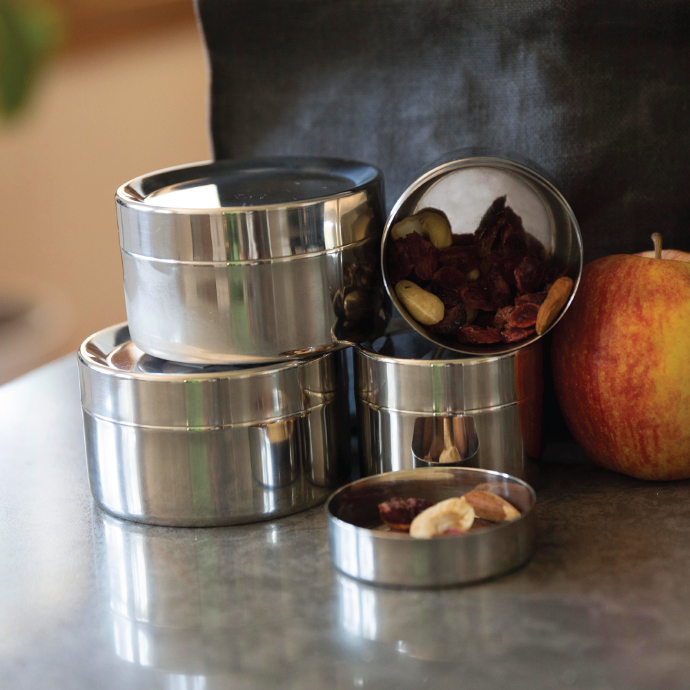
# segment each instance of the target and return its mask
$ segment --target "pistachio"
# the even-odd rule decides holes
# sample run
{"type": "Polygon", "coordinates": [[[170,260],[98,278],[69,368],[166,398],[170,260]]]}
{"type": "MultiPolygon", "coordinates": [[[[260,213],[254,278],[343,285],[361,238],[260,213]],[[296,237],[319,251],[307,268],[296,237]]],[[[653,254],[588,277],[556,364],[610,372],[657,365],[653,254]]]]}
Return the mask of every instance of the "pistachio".
{"type": "Polygon", "coordinates": [[[408,217],[393,225],[391,229],[391,235],[394,240],[402,238],[413,232],[414,232],[429,240],[436,249],[444,249],[452,246],[452,236],[449,222],[444,215],[438,212],[427,210],[408,217]]]}
{"type": "Polygon", "coordinates": [[[468,282],[472,282],[478,280],[481,274],[480,269],[478,268],[473,268],[468,274],[467,272],[466,278],[468,282]]]}
{"type": "Polygon", "coordinates": [[[455,497],[442,501],[420,513],[412,522],[410,526],[410,537],[418,539],[430,538],[448,533],[468,532],[474,521],[475,517],[474,509],[463,497],[459,498],[455,497]]]}
{"type": "Polygon", "coordinates": [[[402,280],[397,283],[395,287],[395,291],[398,298],[413,318],[421,324],[426,326],[435,324],[439,322],[444,318],[445,308],[443,303],[440,298],[427,291],[410,281],[406,280],[402,280]]]}
{"type": "Polygon", "coordinates": [[[494,522],[511,521],[520,517],[520,512],[511,504],[501,497],[488,491],[478,490],[476,489],[466,494],[463,497],[473,508],[477,517],[483,519],[494,522]]]}

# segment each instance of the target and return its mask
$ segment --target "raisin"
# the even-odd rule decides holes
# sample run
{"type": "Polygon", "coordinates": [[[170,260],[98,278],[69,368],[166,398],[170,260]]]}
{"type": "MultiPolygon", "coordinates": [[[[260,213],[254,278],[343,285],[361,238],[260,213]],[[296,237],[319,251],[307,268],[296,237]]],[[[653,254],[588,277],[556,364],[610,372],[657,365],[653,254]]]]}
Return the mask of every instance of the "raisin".
{"type": "Polygon", "coordinates": [[[501,228],[505,224],[507,217],[505,210],[506,196],[496,198],[481,220],[479,226],[475,232],[475,244],[479,257],[486,257],[491,251],[501,228]]]}
{"type": "Polygon", "coordinates": [[[434,503],[425,499],[392,497],[389,501],[381,503],[378,506],[381,519],[384,523],[393,529],[401,531],[408,531],[411,523],[415,517],[428,508],[434,505],[434,503]]]}
{"type": "Polygon", "coordinates": [[[459,328],[455,334],[458,340],[463,343],[486,344],[497,343],[501,341],[501,334],[498,328],[483,327],[472,325],[464,325],[459,328]]]}
{"type": "Polygon", "coordinates": [[[511,313],[506,325],[509,328],[515,328],[526,329],[535,326],[539,310],[539,306],[531,303],[527,303],[515,307],[511,313]]]}
{"type": "Polygon", "coordinates": [[[458,303],[451,307],[446,307],[444,318],[439,322],[431,326],[428,326],[428,330],[434,333],[443,334],[449,334],[456,330],[467,321],[466,309],[462,303],[458,303]]]}
{"type": "Polygon", "coordinates": [[[527,255],[514,271],[517,287],[522,293],[530,293],[537,292],[543,283],[544,273],[544,263],[527,255]]]}
{"type": "Polygon", "coordinates": [[[473,321],[473,325],[484,327],[494,327],[495,313],[493,312],[486,312],[488,313],[483,313],[479,316],[473,321]]]}
{"type": "Polygon", "coordinates": [[[436,271],[438,264],[438,252],[434,246],[415,232],[411,232],[405,237],[397,241],[404,242],[406,247],[416,275],[421,281],[429,281],[433,276],[436,271]]]}
{"type": "Polygon", "coordinates": [[[457,289],[445,286],[432,281],[428,287],[428,291],[440,298],[446,308],[448,309],[462,302],[460,291],[457,289]]]}
{"type": "Polygon", "coordinates": [[[508,323],[511,314],[515,308],[514,306],[507,306],[498,310],[494,318],[493,326],[498,328],[502,328],[508,323]]]}
{"type": "Polygon", "coordinates": [[[507,343],[519,342],[530,337],[536,333],[536,329],[532,328],[527,329],[515,328],[507,328],[500,332],[502,340],[507,343]]]}
{"type": "Polygon", "coordinates": [[[497,269],[493,268],[489,270],[487,278],[488,287],[491,294],[491,302],[494,308],[500,308],[510,305],[513,301],[513,296],[509,285],[497,269]]]}
{"type": "Polygon", "coordinates": [[[440,267],[451,266],[466,274],[479,265],[479,259],[476,250],[473,246],[454,246],[440,251],[438,257],[440,267]]]}
{"type": "Polygon", "coordinates": [[[431,280],[431,285],[439,285],[455,289],[459,289],[467,282],[463,273],[455,267],[449,266],[444,266],[436,271],[431,280]]]}
{"type": "Polygon", "coordinates": [[[517,297],[515,301],[515,305],[526,304],[530,303],[532,304],[541,305],[544,301],[547,294],[546,290],[541,292],[533,293],[522,295],[517,297]]]}
{"type": "Polygon", "coordinates": [[[460,290],[462,299],[466,306],[472,308],[487,311],[491,311],[495,309],[491,291],[488,285],[482,281],[476,281],[476,282],[465,286],[460,290]]]}
{"type": "Polygon", "coordinates": [[[474,246],[475,238],[474,233],[468,233],[464,234],[452,234],[452,246],[474,246]]]}
{"type": "Polygon", "coordinates": [[[402,238],[389,243],[388,252],[388,277],[390,282],[394,284],[408,277],[413,267],[407,246],[402,238]]]}

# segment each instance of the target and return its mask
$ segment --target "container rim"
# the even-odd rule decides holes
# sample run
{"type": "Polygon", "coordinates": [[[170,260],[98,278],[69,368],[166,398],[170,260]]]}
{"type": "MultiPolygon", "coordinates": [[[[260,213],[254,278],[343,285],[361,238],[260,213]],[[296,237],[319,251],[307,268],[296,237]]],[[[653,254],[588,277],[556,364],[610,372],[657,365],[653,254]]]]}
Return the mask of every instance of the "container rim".
{"type": "MultiPolygon", "coordinates": [[[[331,509],[331,504],[345,491],[353,487],[369,483],[374,484],[396,475],[401,479],[413,473],[435,474],[449,472],[453,474],[459,474],[464,472],[487,474],[509,480],[520,485],[528,491],[531,503],[530,507],[515,520],[508,522],[498,523],[489,528],[493,531],[506,528],[519,523],[533,512],[537,499],[536,492],[527,482],[506,473],[478,468],[464,467],[426,467],[406,470],[400,470],[378,474],[363,478],[342,486],[329,496],[324,508],[328,519],[341,529],[345,529],[354,534],[368,535],[375,539],[390,540],[409,540],[409,536],[404,533],[379,531],[355,525],[336,516],[331,509]]],[[[452,540],[461,544],[461,540],[470,537],[482,537],[482,531],[459,535],[444,535],[443,540],[452,540]]],[[[429,540],[418,540],[423,543],[429,540]]]]}
{"type": "Polygon", "coordinates": [[[168,215],[199,216],[221,216],[231,213],[244,213],[316,205],[327,201],[348,197],[361,191],[374,182],[383,180],[383,173],[379,168],[371,164],[349,159],[330,157],[302,156],[277,156],[272,158],[265,157],[238,159],[209,160],[165,168],[133,178],[118,188],[115,197],[117,203],[138,212],[168,215]],[[164,177],[168,184],[192,180],[180,173],[187,171],[196,171],[200,174],[193,179],[202,179],[202,173],[231,167],[239,169],[244,165],[258,166],[276,160],[304,165],[310,162],[326,163],[336,166],[357,166],[368,170],[367,176],[347,190],[301,200],[251,205],[235,205],[206,208],[191,208],[156,206],[145,203],[145,199],[152,192],[144,193],[144,185],[158,177],[164,177]]]}

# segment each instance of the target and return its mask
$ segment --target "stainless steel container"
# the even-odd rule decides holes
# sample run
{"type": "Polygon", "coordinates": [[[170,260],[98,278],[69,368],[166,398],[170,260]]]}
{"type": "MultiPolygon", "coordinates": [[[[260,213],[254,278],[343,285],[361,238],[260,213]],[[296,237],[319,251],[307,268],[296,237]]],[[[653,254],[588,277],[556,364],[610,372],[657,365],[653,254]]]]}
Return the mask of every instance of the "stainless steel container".
{"type": "Polygon", "coordinates": [[[359,429],[359,451],[362,475],[367,476],[385,472],[450,463],[500,471],[534,483],[538,467],[535,461],[541,454],[543,386],[542,342],[499,356],[454,358],[455,353],[437,347],[415,332],[405,328],[394,333],[393,327],[389,335],[355,349],[355,392],[359,429]]]}
{"type": "Polygon", "coordinates": [[[78,356],[89,476],[93,496],[100,506],[122,518],[159,525],[196,526],[226,525],[275,518],[314,506],[350,476],[350,466],[346,374],[343,350],[305,360],[250,367],[185,365],[157,359],[143,353],[131,342],[126,323],[100,332],[83,342],[78,356]]]}
{"type": "Polygon", "coordinates": [[[246,161],[221,161],[164,170],[132,180],[119,189],[116,196],[127,314],[132,339],[146,354],[179,362],[232,364],[284,360],[338,347],[341,342],[363,341],[385,325],[389,306],[380,279],[380,244],[384,220],[382,175],[377,168],[356,162],[316,158],[277,158],[246,161]]]}
{"type": "Polygon", "coordinates": [[[468,583],[496,576],[514,569],[526,562],[534,552],[535,526],[532,509],[536,501],[535,493],[528,484],[504,474],[474,469],[452,467],[444,468],[437,467],[389,473],[356,481],[338,490],[326,503],[332,560],[335,567],[347,575],[363,581],[386,585],[434,587],[468,583]],[[489,483],[493,491],[510,501],[523,514],[518,519],[466,534],[429,539],[412,539],[405,533],[381,530],[378,504],[396,496],[422,498],[436,502],[465,494],[480,485],[489,483]]]}
{"type": "Polygon", "coordinates": [[[567,267],[567,275],[573,279],[574,285],[570,298],[558,316],[544,333],[548,332],[560,319],[571,303],[578,287],[583,263],[582,237],[575,215],[565,199],[555,186],[531,164],[525,164],[506,158],[467,151],[457,151],[448,154],[431,165],[408,187],[395,204],[387,220],[382,239],[382,267],[386,289],[397,309],[412,328],[437,345],[460,353],[474,355],[493,355],[511,352],[529,345],[542,336],[538,334],[517,343],[503,343],[492,345],[461,344],[452,338],[434,335],[411,317],[401,303],[388,279],[386,254],[392,226],[399,221],[424,209],[438,209],[447,216],[453,232],[458,234],[474,232],[483,216],[496,198],[506,195],[508,204],[522,219],[525,230],[544,245],[546,261],[567,267]]]}

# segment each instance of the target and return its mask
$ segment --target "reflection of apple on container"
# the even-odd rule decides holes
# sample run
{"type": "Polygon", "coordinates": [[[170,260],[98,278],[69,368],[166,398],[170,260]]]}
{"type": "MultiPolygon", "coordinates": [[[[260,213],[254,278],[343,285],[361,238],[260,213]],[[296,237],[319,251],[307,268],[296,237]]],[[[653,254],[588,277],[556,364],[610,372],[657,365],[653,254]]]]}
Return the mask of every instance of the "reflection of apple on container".
{"type": "Polygon", "coordinates": [[[611,470],[648,480],[670,480],[690,477],[690,254],[671,250],[661,251],[661,236],[654,233],[655,251],[632,255],[617,255],[601,258],[585,266],[575,299],[554,333],[552,360],[556,393],[568,426],[577,442],[591,459],[611,470]]]}

